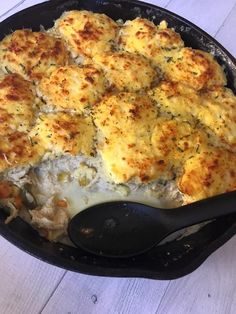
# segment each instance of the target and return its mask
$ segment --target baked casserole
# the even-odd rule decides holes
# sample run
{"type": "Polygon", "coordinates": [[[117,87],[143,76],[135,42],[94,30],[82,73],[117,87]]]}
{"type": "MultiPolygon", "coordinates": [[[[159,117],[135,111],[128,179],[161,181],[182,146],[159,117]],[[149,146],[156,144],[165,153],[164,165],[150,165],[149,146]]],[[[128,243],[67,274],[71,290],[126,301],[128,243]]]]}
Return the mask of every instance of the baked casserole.
{"type": "Polygon", "coordinates": [[[49,240],[60,241],[66,238],[68,221],[77,213],[85,208],[102,201],[126,199],[163,207],[177,206],[236,189],[236,97],[228,87],[224,71],[212,54],[186,46],[180,36],[162,20],[158,26],[150,21],[139,17],[130,21],[115,21],[103,14],[76,10],[63,13],[51,29],[35,32],[26,29],[18,30],[6,36],[0,43],[0,204],[10,211],[6,223],[18,215],[24,219],[49,240]]]}

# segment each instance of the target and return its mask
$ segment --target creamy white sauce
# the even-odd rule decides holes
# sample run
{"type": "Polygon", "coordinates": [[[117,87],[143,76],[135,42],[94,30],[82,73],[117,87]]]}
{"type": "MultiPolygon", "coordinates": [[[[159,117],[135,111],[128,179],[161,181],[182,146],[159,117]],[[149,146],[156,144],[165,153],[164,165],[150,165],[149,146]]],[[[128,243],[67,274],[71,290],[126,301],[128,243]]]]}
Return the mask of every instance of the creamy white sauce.
{"type": "Polygon", "coordinates": [[[33,193],[40,205],[42,205],[50,198],[54,196],[60,199],[66,199],[69,205],[68,209],[71,217],[84,209],[99,203],[111,201],[125,200],[138,202],[156,207],[169,208],[178,206],[180,203],[180,195],[173,181],[165,184],[156,182],[144,185],[132,183],[125,185],[117,185],[110,181],[103,168],[101,160],[99,156],[95,158],[89,158],[65,156],[57,160],[44,162],[35,171],[30,174],[32,181],[33,193]],[[79,183],[78,174],[81,163],[94,168],[97,172],[95,177],[88,186],[82,187],[79,183]],[[62,173],[69,173],[69,178],[64,182],[58,181],[58,177],[62,173]]]}
{"type": "Polygon", "coordinates": [[[127,196],[123,196],[119,193],[115,191],[107,190],[106,189],[99,191],[89,191],[85,189],[81,189],[76,182],[74,182],[69,184],[65,184],[63,190],[62,188],[61,196],[69,200],[70,207],[70,211],[71,217],[86,208],[96,204],[110,201],[127,200],[141,203],[150,205],[155,207],[162,207],[161,201],[156,198],[148,195],[143,191],[133,191],[127,196]]]}

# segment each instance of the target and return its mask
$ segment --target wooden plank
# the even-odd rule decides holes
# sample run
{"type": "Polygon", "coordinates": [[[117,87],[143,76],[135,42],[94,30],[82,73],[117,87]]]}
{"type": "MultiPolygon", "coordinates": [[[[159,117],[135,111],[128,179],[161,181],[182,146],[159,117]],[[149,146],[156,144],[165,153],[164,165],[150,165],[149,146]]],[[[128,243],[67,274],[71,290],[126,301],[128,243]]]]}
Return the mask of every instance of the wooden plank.
{"type": "Polygon", "coordinates": [[[184,17],[191,21],[204,30],[210,34],[214,36],[219,28],[223,23],[232,9],[235,3],[235,0],[229,0],[225,1],[219,0],[211,1],[201,0],[195,1],[197,0],[172,0],[168,6],[167,4],[167,9],[176,13],[179,15],[184,17]]]}
{"type": "Polygon", "coordinates": [[[0,22],[19,11],[20,11],[26,8],[34,5],[40,3],[48,1],[49,0],[8,0],[6,1],[2,1],[0,5],[0,22]]]}
{"type": "MultiPolygon", "coordinates": [[[[36,4],[48,1],[50,0],[9,0],[6,2],[5,0],[2,4],[1,2],[0,13],[0,22],[19,11],[36,4]]],[[[154,4],[161,7],[165,7],[169,4],[171,0],[148,0],[150,1],[145,1],[154,4]]]]}
{"type": "Polygon", "coordinates": [[[42,312],[42,314],[48,314],[55,313],[59,314],[70,313],[88,314],[96,313],[100,313],[104,314],[108,313],[115,314],[128,313],[150,314],[154,313],[168,285],[169,281],[158,281],[143,279],[108,278],[95,277],[77,274],[68,271],[63,280],[42,312]]]}
{"type": "Polygon", "coordinates": [[[227,49],[236,57],[236,40],[235,42],[236,34],[236,4],[228,17],[225,21],[222,26],[219,30],[216,35],[216,39],[227,49]]]}
{"type": "Polygon", "coordinates": [[[1,3],[0,14],[0,18],[2,18],[5,14],[10,13],[10,11],[14,8],[16,8],[20,6],[24,3],[25,0],[17,0],[19,1],[13,0],[9,0],[7,1],[3,1],[5,2],[1,3]]]}
{"type": "Polygon", "coordinates": [[[196,313],[203,314],[207,314],[211,313],[218,314],[236,314],[236,274],[235,270],[236,252],[236,237],[234,237],[225,245],[209,257],[207,261],[197,270],[190,275],[180,279],[172,281],[169,286],[156,313],[157,314],[184,314],[196,313]]]}
{"type": "Polygon", "coordinates": [[[1,237],[0,238],[0,313],[8,314],[36,313],[38,313],[50,297],[66,271],[42,262],[23,252],[1,237]]]}

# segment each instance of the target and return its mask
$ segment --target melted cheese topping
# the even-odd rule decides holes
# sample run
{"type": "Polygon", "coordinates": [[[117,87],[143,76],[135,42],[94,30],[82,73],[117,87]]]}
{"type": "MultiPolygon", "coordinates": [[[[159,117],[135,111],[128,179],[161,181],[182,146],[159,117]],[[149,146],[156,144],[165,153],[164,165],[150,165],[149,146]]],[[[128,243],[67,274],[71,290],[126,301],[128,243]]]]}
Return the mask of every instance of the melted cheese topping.
{"type": "Polygon", "coordinates": [[[0,171],[4,171],[4,170],[13,168],[19,166],[29,165],[33,165],[39,161],[43,153],[43,148],[38,145],[33,145],[31,140],[27,133],[24,133],[16,131],[6,136],[0,135],[0,171]]]}
{"type": "Polygon", "coordinates": [[[127,52],[111,52],[104,54],[98,55],[94,57],[94,61],[99,64],[104,71],[109,81],[111,86],[114,87],[120,91],[129,91],[133,92],[138,91],[144,89],[150,88],[152,84],[157,78],[157,71],[151,66],[150,61],[143,57],[143,56],[127,52]]]}
{"type": "Polygon", "coordinates": [[[162,81],[157,87],[149,91],[149,95],[156,103],[159,109],[164,115],[185,121],[187,121],[193,125],[195,125],[199,122],[208,128],[213,132],[208,134],[211,135],[210,141],[218,146],[223,144],[227,145],[228,149],[235,151],[236,145],[236,97],[230,89],[222,87],[215,87],[210,90],[207,90],[197,94],[193,89],[185,85],[178,83],[162,81]]]}
{"type": "Polygon", "coordinates": [[[67,154],[75,155],[80,153],[84,154],[88,156],[93,154],[93,147],[94,127],[92,121],[90,117],[86,118],[74,115],[58,112],[60,113],[41,114],[38,118],[35,126],[32,131],[30,135],[32,138],[33,143],[38,143],[45,148],[45,150],[54,155],[58,155],[67,154]]]}
{"type": "Polygon", "coordinates": [[[130,52],[137,53],[141,54],[149,58],[157,65],[162,69],[165,62],[168,61],[173,52],[179,49],[184,46],[184,44],[179,34],[172,29],[167,27],[167,23],[162,23],[158,26],[151,22],[145,19],[137,18],[131,21],[126,21],[119,33],[119,37],[118,41],[121,48],[130,52]]]}
{"type": "Polygon", "coordinates": [[[69,110],[81,113],[87,108],[94,105],[105,91],[106,82],[103,73],[91,65],[89,66],[79,67],[75,65],[60,67],[54,70],[49,77],[45,77],[40,83],[38,87],[39,94],[41,94],[47,105],[53,109],[60,110],[69,110]]]}
{"type": "Polygon", "coordinates": [[[6,135],[16,130],[25,132],[28,131],[34,120],[34,109],[36,100],[32,84],[21,77],[17,74],[12,74],[0,77],[0,135],[6,135]]]}
{"type": "Polygon", "coordinates": [[[139,96],[129,93],[121,93],[118,95],[114,95],[107,97],[95,108],[94,113],[95,124],[99,129],[102,136],[101,143],[99,148],[107,170],[112,179],[117,183],[123,183],[132,179],[143,182],[148,182],[157,179],[171,179],[175,174],[180,172],[185,161],[200,150],[202,145],[207,145],[208,139],[206,134],[201,130],[197,130],[187,122],[172,120],[166,117],[158,117],[158,110],[147,96],[139,96]]]}
{"type": "Polygon", "coordinates": [[[102,52],[111,50],[112,43],[115,39],[118,27],[116,23],[111,19],[107,16],[103,14],[94,13],[87,11],[68,11],[63,14],[55,23],[55,30],[59,36],[61,36],[66,43],[71,52],[74,57],[81,56],[87,57],[91,57],[102,52]]]}
{"type": "Polygon", "coordinates": [[[162,81],[157,87],[153,89],[148,92],[149,96],[153,99],[161,112],[165,115],[178,119],[182,119],[183,121],[187,121],[194,124],[196,120],[194,114],[196,115],[199,110],[199,106],[201,106],[201,97],[196,93],[194,89],[191,88],[186,85],[179,83],[170,82],[166,81],[162,81]]]}
{"type": "Polygon", "coordinates": [[[220,66],[214,59],[212,55],[206,52],[189,48],[184,48],[179,51],[175,52],[171,58],[163,65],[163,71],[166,79],[172,81],[177,82],[181,82],[192,87],[197,90],[204,88],[208,88],[214,85],[218,85],[222,86],[226,84],[226,79],[223,70],[220,66]]]}
{"type": "Polygon", "coordinates": [[[62,41],[47,34],[42,32],[33,32],[30,30],[24,29],[26,30],[17,30],[3,39],[0,44],[0,56],[1,62],[0,66],[3,71],[7,73],[11,72],[21,74],[24,78],[36,81],[40,80],[46,71],[53,68],[56,66],[64,65],[69,62],[69,55],[62,41]]]}
{"type": "Polygon", "coordinates": [[[162,163],[158,164],[152,150],[150,143],[150,137],[155,124],[158,111],[149,98],[145,96],[140,96],[130,93],[120,93],[120,94],[106,97],[94,110],[94,120],[96,125],[102,133],[103,140],[100,146],[101,155],[104,161],[107,172],[115,183],[125,182],[133,178],[143,182],[156,178],[163,168],[162,163]]]}
{"type": "Polygon", "coordinates": [[[137,18],[131,21],[126,21],[120,31],[119,36],[119,44],[126,50],[133,52],[137,52],[143,54],[147,54],[151,57],[159,48],[168,49],[173,49],[181,47],[184,45],[182,40],[179,34],[172,29],[166,27],[168,26],[166,25],[157,26],[149,20],[140,18],[137,18]]]}
{"type": "Polygon", "coordinates": [[[215,148],[203,150],[198,154],[193,155],[192,158],[188,159],[184,165],[183,174],[178,181],[178,186],[181,192],[184,193],[184,197],[185,203],[193,202],[198,200],[219,194],[236,189],[236,170],[235,172],[236,157],[233,153],[223,150],[215,148]]]}
{"type": "Polygon", "coordinates": [[[208,143],[207,137],[203,130],[197,129],[193,127],[187,122],[180,121],[174,120],[170,120],[166,118],[161,117],[157,119],[156,127],[153,132],[152,139],[151,138],[154,153],[158,156],[162,156],[163,160],[175,173],[181,172],[184,162],[189,158],[198,153],[202,148],[202,146],[206,146],[208,143]]]}
{"type": "Polygon", "coordinates": [[[205,125],[210,128],[217,137],[220,142],[228,144],[230,148],[235,151],[236,147],[236,97],[230,89],[221,87],[216,87],[208,91],[206,91],[201,94],[201,98],[202,106],[198,109],[196,113],[196,117],[205,125]]]}

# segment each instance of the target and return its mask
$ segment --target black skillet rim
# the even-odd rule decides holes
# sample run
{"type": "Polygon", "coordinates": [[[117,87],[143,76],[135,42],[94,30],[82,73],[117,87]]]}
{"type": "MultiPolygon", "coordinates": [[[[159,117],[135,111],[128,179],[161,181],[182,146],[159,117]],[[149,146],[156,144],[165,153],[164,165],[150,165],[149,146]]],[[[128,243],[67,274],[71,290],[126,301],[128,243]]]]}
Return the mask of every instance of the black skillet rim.
{"type": "MultiPolygon", "coordinates": [[[[155,249],[144,255],[130,260],[117,260],[95,257],[84,252],[61,244],[51,243],[41,237],[27,224],[18,217],[8,225],[4,224],[5,215],[2,210],[0,213],[0,234],[6,239],[17,247],[29,254],[43,261],[65,269],[86,274],[103,276],[126,277],[140,277],[156,279],[175,279],[190,273],[203,263],[208,256],[220,247],[232,237],[236,232],[236,215],[231,215],[222,219],[218,219],[212,222],[193,235],[186,237],[185,240],[173,241],[166,245],[155,249]],[[198,242],[201,237],[205,247],[192,256],[192,251],[188,249],[189,242],[192,246],[195,242],[198,242]],[[172,254],[170,248],[174,250],[172,263],[169,268],[168,255],[172,254]],[[187,248],[183,254],[176,249],[180,244],[180,249],[187,248]],[[158,268],[160,260],[165,267],[158,268]],[[207,242],[203,240],[206,235],[210,237],[207,242]],[[156,262],[158,267],[152,268],[156,262]],[[217,234],[215,238],[213,232],[217,234]],[[182,262],[183,255],[185,259],[182,262]]],[[[116,6],[129,6],[131,10],[135,6],[147,10],[152,10],[153,13],[161,12],[188,27],[204,37],[206,41],[212,43],[220,52],[225,63],[232,68],[230,73],[236,81],[236,62],[234,57],[214,39],[202,30],[187,20],[165,9],[153,5],[138,1],[113,0],[90,0],[90,6],[97,6],[103,8],[104,5],[116,6]]],[[[6,35],[3,30],[18,21],[19,24],[20,19],[31,15],[42,10],[53,10],[59,7],[64,7],[67,9],[86,7],[83,0],[79,1],[72,1],[54,0],[35,5],[11,16],[0,24],[0,36],[6,35]]]]}

